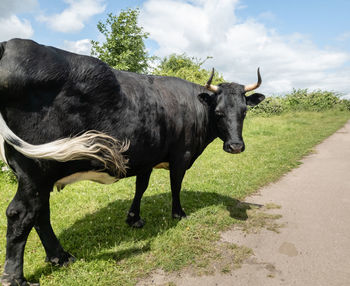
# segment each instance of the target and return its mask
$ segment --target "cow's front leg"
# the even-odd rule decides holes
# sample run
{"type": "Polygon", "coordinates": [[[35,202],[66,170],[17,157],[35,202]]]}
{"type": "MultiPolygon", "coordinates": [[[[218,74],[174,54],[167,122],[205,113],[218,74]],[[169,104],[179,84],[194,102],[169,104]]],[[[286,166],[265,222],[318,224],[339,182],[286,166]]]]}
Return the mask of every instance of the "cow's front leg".
{"type": "Polygon", "coordinates": [[[145,222],[140,216],[140,206],[142,197],[148,186],[150,177],[152,170],[153,169],[150,169],[143,173],[137,175],[136,180],[136,190],[134,198],[131,206],[127,216],[126,222],[131,226],[136,228],[140,228],[144,226],[145,222]]]}
{"type": "Polygon", "coordinates": [[[74,257],[63,249],[52,228],[50,220],[50,212],[49,199],[50,193],[49,191],[41,195],[42,199],[41,207],[40,209],[34,226],[41,240],[43,245],[46,252],[46,261],[51,263],[57,266],[65,266],[75,261],[74,257]]]}
{"type": "Polygon", "coordinates": [[[182,162],[177,162],[170,165],[170,180],[171,184],[172,200],[172,217],[178,219],[185,218],[186,214],[183,210],[181,206],[180,198],[180,194],[182,182],[183,179],[186,171],[185,164],[182,162]]]}
{"type": "Polygon", "coordinates": [[[24,277],[23,272],[23,258],[26,241],[29,234],[34,224],[40,208],[40,199],[36,190],[32,186],[30,182],[23,180],[19,177],[18,189],[14,198],[9,205],[6,212],[8,224],[7,229],[7,234],[6,257],[4,268],[4,272],[1,281],[2,285],[11,286],[21,286],[34,285],[28,283],[24,277]]]}

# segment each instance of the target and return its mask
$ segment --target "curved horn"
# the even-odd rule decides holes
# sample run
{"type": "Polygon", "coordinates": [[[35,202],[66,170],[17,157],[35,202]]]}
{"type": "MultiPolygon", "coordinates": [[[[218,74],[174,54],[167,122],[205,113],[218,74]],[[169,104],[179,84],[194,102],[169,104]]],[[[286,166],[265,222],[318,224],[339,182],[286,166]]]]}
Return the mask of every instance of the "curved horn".
{"type": "Polygon", "coordinates": [[[214,76],[214,69],[213,67],[211,75],[209,79],[205,85],[205,89],[206,87],[209,91],[216,92],[218,91],[219,87],[215,85],[212,85],[211,83],[214,76]]]}
{"type": "Polygon", "coordinates": [[[256,89],[261,85],[262,81],[260,73],[260,68],[258,68],[257,71],[258,78],[258,82],[254,84],[250,85],[246,85],[244,88],[246,92],[251,91],[256,89]]]}

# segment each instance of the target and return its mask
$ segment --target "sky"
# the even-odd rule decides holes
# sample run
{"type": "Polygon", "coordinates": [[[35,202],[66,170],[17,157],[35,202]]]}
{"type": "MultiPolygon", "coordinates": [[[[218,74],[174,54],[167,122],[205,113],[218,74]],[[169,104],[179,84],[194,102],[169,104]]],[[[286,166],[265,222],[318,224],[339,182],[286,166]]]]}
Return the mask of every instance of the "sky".
{"type": "Polygon", "coordinates": [[[123,9],[140,7],[139,23],[150,35],[146,42],[146,47],[151,55],[162,57],[174,53],[183,54],[203,59],[211,57],[203,66],[208,69],[213,67],[221,73],[227,81],[249,84],[256,81],[256,69],[260,66],[263,82],[259,90],[268,95],[281,95],[289,92],[293,89],[328,90],[337,92],[350,99],[350,0],[344,0],[216,0],[58,0],[54,1],[32,0],[0,0],[0,41],[5,41],[15,37],[31,39],[45,45],[53,46],[82,54],[90,54],[91,40],[104,41],[103,36],[98,32],[97,23],[106,19],[108,13],[118,14],[123,9]]]}

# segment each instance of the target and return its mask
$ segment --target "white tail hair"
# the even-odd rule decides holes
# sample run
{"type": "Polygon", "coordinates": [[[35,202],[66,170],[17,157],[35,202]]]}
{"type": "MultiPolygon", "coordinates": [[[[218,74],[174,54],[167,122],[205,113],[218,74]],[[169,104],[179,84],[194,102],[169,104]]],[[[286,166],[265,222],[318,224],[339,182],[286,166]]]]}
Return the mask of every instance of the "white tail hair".
{"type": "Polygon", "coordinates": [[[120,177],[126,173],[126,165],[128,160],[121,154],[129,148],[129,142],[121,142],[106,134],[98,131],[92,130],[86,132],[81,135],[68,138],[61,139],[47,143],[38,145],[33,145],[26,142],[13,133],[11,129],[7,125],[0,112],[0,134],[7,143],[14,147],[17,151],[30,158],[45,159],[54,160],[64,162],[75,160],[94,159],[103,163],[105,168],[113,171],[116,177],[120,177]]]}

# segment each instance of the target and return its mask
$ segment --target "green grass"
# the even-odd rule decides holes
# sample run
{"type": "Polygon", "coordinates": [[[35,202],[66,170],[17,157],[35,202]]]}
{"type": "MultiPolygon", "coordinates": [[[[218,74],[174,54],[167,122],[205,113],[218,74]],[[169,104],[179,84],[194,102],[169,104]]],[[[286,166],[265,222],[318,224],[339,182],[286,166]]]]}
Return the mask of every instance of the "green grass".
{"type": "MultiPolygon", "coordinates": [[[[149,187],[142,201],[141,216],[147,220],[144,229],[130,229],[124,221],[134,193],[134,178],[125,179],[111,186],[101,185],[89,182],[82,182],[67,187],[61,192],[53,192],[51,201],[52,223],[57,235],[65,249],[77,257],[77,262],[67,267],[61,268],[52,267],[44,262],[45,254],[37,235],[34,230],[30,235],[25,252],[25,276],[31,281],[40,281],[41,285],[132,285],[155,269],[161,268],[167,271],[174,271],[190,265],[205,266],[207,260],[216,259],[215,242],[219,239],[221,231],[240,221],[247,219],[247,206],[238,202],[262,186],[277,179],[289,170],[298,166],[300,159],[312,150],[313,146],[340,128],[350,117],[349,112],[328,112],[317,113],[307,112],[283,114],[279,116],[263,117],[248,117],[245,123],[244,132],[246,151],[239,155],[229,155],[222,150],[222,142],[217,140],[211,144],[186,174],[181,195],[182,203],[190,219],[179,221],[171,220],[171,199],[168,172],[164,170],[155,170],[152,175],[149,187]]],[[[2,272],[5,254],[6,208],[15,193],[16,185],[4,176],[0,180],[1,186],[0,215],[0,271],[2,272]]]]}

